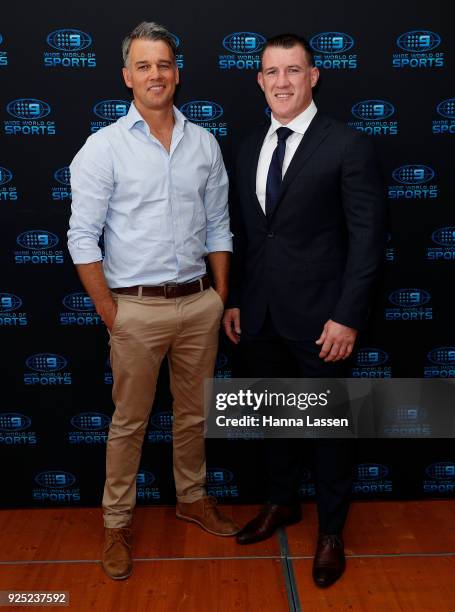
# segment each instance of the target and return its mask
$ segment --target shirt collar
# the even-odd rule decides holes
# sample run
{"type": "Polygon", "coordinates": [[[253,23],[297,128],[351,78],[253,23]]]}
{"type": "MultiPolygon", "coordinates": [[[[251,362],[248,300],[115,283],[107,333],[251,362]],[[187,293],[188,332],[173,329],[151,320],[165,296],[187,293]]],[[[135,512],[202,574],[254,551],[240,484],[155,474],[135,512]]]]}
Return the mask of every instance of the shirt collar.
{"type": "MultiPolygon", "coordinates": [[[[128,112],[124,119],[127,129],[131,130],[131,129],[137,125],[140,125],[142,129],[146,130],[149,135],[150,131],[148,125],[142,116],[137,109],[133,101],[131,104],[128,112]]],[[[177,108],[178,107],[173,106],[173,110],[175,122],[174,128],[178,131],[183,132],[185,124],[188,120],[177,108]]]]}
{"type": "MultiPolygon", "coordinates": [[[[301,113],[297,116],[289,123],[285,126],[293,131],[302,134],[304,134],[310,123],[316,114],[317,108],[313,100],[312,100],[309,106],[301,113]]],[[[271,116],[271,124],[267,136],[268,137],[272,136],[276,132],[278,128],[283,127],[281,123],[274,118],[273,113],[271,116]]]]}

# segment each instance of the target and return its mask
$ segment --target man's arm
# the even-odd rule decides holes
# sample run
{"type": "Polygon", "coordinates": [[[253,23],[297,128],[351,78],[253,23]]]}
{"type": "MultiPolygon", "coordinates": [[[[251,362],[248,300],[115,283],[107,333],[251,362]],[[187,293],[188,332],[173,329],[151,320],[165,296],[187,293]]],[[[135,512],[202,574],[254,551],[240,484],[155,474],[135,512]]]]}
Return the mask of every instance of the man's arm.
{"type": "Polygon", "coordinates": [[[82,283],[107,327],[111,330],[116,314],[117,307],[111,295],[107,284],[102,265],[102,255],[99,245],[99,239],[104,227],[110,199],[114,186],[112,167],[107,143],[100,138],[90,137],[75,158],[70,167],[72,194],[72,212],[70,220],[70,228],[68,232],[68,248],[82,283]]]}
{"type": "Polygon", "coordinates": [[[326,323],[317,344],[322,346],[320,357],[327,361],[337,361],[349,357],[353,349],[358,330],[365,326],[371,292],[382,260],[385,240],[385,205],[382,179],[377,159],[370,141],[367,137],[354,133],[344,152],[341,184],[343,206],[349,238],[347,261],[343,278],[343,289],[331,317],[326,323]]]}
{"type": "MultiPolygon", "coordinates": [[[[237,187],[237,179],[231,180],[229,202],[230,200],[230,211],[231,227],[233,234],[233,255],[230,269],[229,284],[229,294],[227,302],[227,307],[223,319],[223,324],[224,330],[227,336],[234,344],[239,344],[241,332],[240,317],[240,290],[244,274],[246,239],[246,234],[240,208],[240,204],[237,187]]],[[[242,156],[237,154],[236,177],[238,176],[242,161],[242,156]]]]}
{"type": "Polygon", "coordinates": [[[216,252],[212,252],[208,254],[208,259],[213,276],[215,285],[215,289],[220,296],[224,304],[226,303],[228,292],[228,284],[231,253],[224,251],[220,251],[216,252]]]}
{"type": "Polygon", "coordinates": [[[117,311],[117,305],[113,299],[106,281],[101,261],[85,264],[76,264],[76,268],[80,279],[84,287],[94,304],[97,312],[102,319],[109,331],[111,331],[117,311]]]}
{"type": "Polygon", "coordinates": [[[232,236],[230,229],[228,203],[228,179],[220,149],[215,137],[211,137],[210,142],[212,158],[212,167],[207,181],[204,198],[204,204],[206,212],[207,225],[206,242],[209,263],[214,277],[215,288],[224,303],[227,301],[229,269],[232,247],[232,236]]]}
{"type": "Polygon", "coordinates": [[[229,279],[229,296],[227,302],[227,306],[223,318],[223,328],[228,338],[235,344],[239,344],[241,332],[240,317],[239,299],[241,280],[243,276],[244,254],[244,248],[243,229],[239,219],[238,202],[234,196],[231,200],[231,225],[233,232],[233,256],[229,279]]]}

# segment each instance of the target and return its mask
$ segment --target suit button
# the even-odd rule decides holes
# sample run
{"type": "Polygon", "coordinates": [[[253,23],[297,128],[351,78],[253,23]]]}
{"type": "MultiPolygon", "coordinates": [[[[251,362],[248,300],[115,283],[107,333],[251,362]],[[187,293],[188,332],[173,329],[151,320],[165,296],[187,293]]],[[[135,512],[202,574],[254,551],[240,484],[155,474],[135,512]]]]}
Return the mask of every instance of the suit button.
{"type": "Polygon", "coordinates": [[[267,235],[268,238],[274,238],[275,236],[274,232],[272,231],[270,231],[267,235]]]}

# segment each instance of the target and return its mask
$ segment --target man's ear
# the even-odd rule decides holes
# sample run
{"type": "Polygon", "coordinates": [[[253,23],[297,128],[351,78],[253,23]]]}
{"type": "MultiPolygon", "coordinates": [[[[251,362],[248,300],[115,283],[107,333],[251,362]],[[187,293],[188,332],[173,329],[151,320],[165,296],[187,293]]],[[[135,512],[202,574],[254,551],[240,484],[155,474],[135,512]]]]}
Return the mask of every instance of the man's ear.
{"type": "Polygon", "coordinates": [[[313,89],[316,85],[318,81],[320,73],[317,67],[312,67],[311,70],[311,86],[313,89]]]}
{"type": "Polygon", "coordinates": [[[257,75],[257,81],[259,85],[263,92],[264,90],[264,79],[262,71],[259,71],[257,75]]]}
{"type": "Polygon", "coordinates": [[[131,88],[132,86],[130,74],[128,68],[124,67],[122,70],[124,80],[127,87],[131,88]]]}

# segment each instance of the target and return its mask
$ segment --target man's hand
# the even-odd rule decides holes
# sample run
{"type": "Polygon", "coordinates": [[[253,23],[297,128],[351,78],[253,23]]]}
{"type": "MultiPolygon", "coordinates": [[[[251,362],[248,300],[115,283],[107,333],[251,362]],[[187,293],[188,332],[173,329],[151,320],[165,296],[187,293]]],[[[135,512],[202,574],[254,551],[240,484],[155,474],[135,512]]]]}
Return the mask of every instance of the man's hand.
{"type": "Polygon", "coordinates": [[[100,304],[97,304],[96,307],[97,312],[100,316],[105,324],[110,333],[113,327],[117,312],[118,307],[116,302],[112,298],[104,301],[100,304]]]}
{"type": "Polygon", "coordinates": [[[240,340],[241,329],[240,326],[240,308],[230,308],[226,309],[223,318],[223,324],[225,332],[228,337],[234,344],[238,344],[240,340]]]}
{"type": "Polygon", "coordinates": [[[325,324],[321,336],[315,343],[323,346],[318,356],[326,362],[334,362],[347,359],[351,355],[358,331],[357,330],[341,324],[329,319],[325,324]]]}

